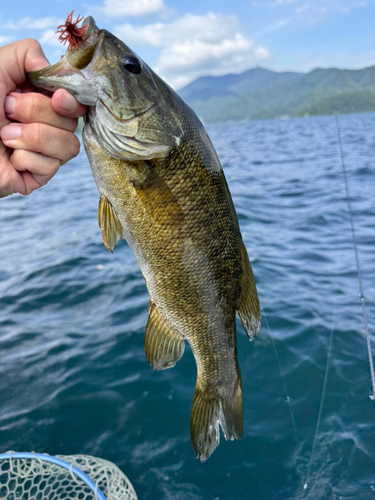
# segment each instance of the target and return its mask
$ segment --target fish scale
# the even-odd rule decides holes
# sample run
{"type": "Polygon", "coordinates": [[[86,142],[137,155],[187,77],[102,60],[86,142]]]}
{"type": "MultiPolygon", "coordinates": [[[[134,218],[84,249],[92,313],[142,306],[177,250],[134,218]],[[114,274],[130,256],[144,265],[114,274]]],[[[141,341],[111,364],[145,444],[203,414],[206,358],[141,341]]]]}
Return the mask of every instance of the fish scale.
{"type": "Polygon", "coordinates": [[[64,88],[89,107],[83,132],[83,142],[100,195],[98,218],[105,246],[112,252],[120,238],[125,238],[139,263],[150,295],[149,315],[144,342],[146,356],[153,369],[163,369],[173,367],[183,354],[185,340],[189,341],[197,366],[197,379],[190,424],[192,444],[197,457],[202,461],[207,459],[220,442],[220,425],[226,439],[237,439],[243,436],[242,397],[242,381],[237,359],[236,311],[250,339],[259,331],[260,314],[255,282],[247,252],[243,243],[233,203],[220,162],[204,127],[191,108],[126,45],[107,31],[99,29],[92,18],[86,18],[82,23],[86,28],[78,43],[71,45],[63,59],[55,65],[30,74],[28,79],[36,86],[50,91],[64,88]]]}

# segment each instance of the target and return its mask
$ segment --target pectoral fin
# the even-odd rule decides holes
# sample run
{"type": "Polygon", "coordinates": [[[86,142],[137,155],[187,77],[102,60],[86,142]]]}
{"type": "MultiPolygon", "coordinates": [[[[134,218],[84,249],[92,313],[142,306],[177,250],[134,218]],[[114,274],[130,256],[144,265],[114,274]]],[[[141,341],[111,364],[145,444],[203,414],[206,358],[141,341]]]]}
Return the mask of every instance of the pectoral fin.
{"type": "Polygon", "coordinates": [[[177,333],[170,328],[170,327],[161,316],[157,308],[150,301],[150,313],[146,328],[146,332],[144,344],[146,357],[153,369],[160,370],[173,367],[182,356],[184,352],[184,339],[177,333]]]}
{"type": "Polygon", "coordinates": [[[137,193],[142,203],[145,210],[158,225],[167,226],[177,226],[183,224],[184,218],[182,209],[167,183],[164,180],[156,171],[153,167],[152,162],[149,161],[139,162],[137,168],[133,167],[132,169],[128,168],[130,180],[137,193]]]}
{"type": "Polygon", "coordinates": [[[103,241],[106,248],[111,252],[112,252],[117,243],[122,236],[122,227],[120,222],[110,202],[105,196],[101,196],[99,203],[98,212],[98,221],[102,234],[103,241]]]}
{"type": "Polygon", "coordinates": [[[254,277],[246,248],[243,244],[242,255],[242,269],[243,271],[241,284],[242,286],[241,302],[237,312],[240,318],[243,327],[250,340],[253,340],[254,336],[256,336],[260,328],[261,322],[260,306],[254,277]]]}

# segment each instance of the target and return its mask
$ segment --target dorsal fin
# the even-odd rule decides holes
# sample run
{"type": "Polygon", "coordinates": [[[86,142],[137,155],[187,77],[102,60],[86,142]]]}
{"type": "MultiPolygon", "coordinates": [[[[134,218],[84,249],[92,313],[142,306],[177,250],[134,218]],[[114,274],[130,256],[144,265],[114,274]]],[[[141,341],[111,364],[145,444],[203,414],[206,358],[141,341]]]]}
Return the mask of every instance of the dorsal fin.
{"type": "Polygon", "coordinates": [[[98,214],[98,221],[102,234],[103,242],[106,248],[112,253],[114,248],[118,242],[122,237],[122,227],[120,222],[110,202],[105,196],[101,196],[99,201],[98,214]]]}
{"type": "Polygon", "coordinates": [[[245,245],[243,244],[241,255],[242,259],[242,272],[241,287],[242,289],[240,305],[237,311],[244,329],[250,340],[253,340],[254,336],[256,336],[260,328],[261,322],[260,306],[254,277],[245,245]]]}
{"type": "Polygon", "coordinates": [[[150,300],[150,313],[146,328],[146,332],[144,344],[146,357],[153,369],[160,370],[173,367],[176,363],[183,355],[185,346],[183,337],[173,330],[166,323],[153,303],[150,300]]]}

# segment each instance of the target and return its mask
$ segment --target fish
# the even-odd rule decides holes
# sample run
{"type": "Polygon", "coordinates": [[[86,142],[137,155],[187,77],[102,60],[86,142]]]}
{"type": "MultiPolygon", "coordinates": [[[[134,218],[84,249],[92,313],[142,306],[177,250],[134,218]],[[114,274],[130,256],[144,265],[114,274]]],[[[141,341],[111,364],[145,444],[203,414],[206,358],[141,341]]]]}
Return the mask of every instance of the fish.
{"type": "Polygon", "coordinates": [[[203,463],[212,453],[220,442],[220,426],[226,440],[240,439],[243,435],[243,401],[241,373],[237,357],[236,312],[250,341],[259,332],[261,322],[260,307],[252,268],[241,234],[235,209],[223,170],[212,142],[196,114],[169,85],[165,82],[128,46],[107,30],[98,28],[91,15],[82,21],[82,28],[77,28],[70,16],[70,25],[59,27],[60,37],[69,39],[70,45],[59,63],[28,75],[29,82],[45,93],[65,88],[81,103],[88,106],[82,136],[85,149],[99,193],[98,221],[105,247],[112,252],[120,239],[125,239],[135,255],[143,274],[150,297],[148,319],[145,330],[144,346],[146,358],[153,369],[161,370],[173,367],[183,355],[187,340],[196,361],[197,375],[190,420],[191,443],[196,456],[203,463]]]}

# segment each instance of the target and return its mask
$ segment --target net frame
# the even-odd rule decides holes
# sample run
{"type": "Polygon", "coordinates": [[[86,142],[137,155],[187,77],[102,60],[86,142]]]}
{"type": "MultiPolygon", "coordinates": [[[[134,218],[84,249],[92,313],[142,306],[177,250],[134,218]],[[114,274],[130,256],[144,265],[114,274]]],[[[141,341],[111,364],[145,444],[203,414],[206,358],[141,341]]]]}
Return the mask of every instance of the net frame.
{"type": "Polygon", "coordinates": [[[47,498],[59,499],[68,498],[81,498],[89,500],[138,500],[132,484],[122,471],[114,464],[106,460],[86,455],[54,456],[32,452],[16,452],[11,451],[0,454],[0,476],[2,480],[0,486],[5,490],[12,482],[11,489],[5,497],[0,494],[0,498],[24,499],[37,500],[47,498]],[[4,476],[7,481],[3,482],[4,476]]]}

